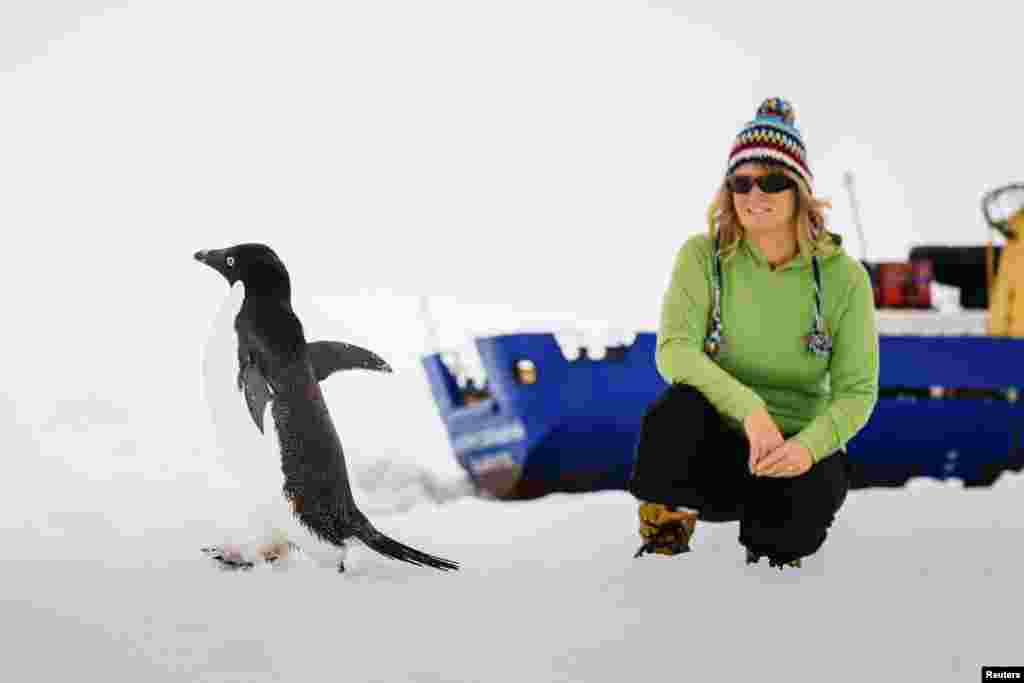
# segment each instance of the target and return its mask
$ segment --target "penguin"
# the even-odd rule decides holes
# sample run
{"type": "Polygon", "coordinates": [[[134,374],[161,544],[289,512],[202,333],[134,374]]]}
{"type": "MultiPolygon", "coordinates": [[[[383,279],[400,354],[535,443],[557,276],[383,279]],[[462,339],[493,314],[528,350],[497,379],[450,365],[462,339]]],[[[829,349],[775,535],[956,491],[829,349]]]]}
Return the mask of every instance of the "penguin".
{"type": "MultiPolygon", "coordinates": [[[[458,563],[417,550],[386,536],[374,527],[354,502],[341,442],[318,383],[337,371],[356,368],[391,373],[391,367],[374,352],[354,345],[331,341],[306,342],[301,322],[292,309],[290,276],[283,262],[271,248],[263,244],[247,243],[221,249],[208,249],[195,252],[194,258],[221,274],[232,287],[241,280],[246,294],[234,325],[237,336],[238,385],[256,427],[263,433],[265,408],[269,402],[279,444],[284,481],[283,492],[299,522],[319,538],[344,550],[348,539],[355,537],[377,552],[396,560],[445,571],[458,569],[458,563]]],[[[343,559],[337,570],[344,572],[343,559]]]]}

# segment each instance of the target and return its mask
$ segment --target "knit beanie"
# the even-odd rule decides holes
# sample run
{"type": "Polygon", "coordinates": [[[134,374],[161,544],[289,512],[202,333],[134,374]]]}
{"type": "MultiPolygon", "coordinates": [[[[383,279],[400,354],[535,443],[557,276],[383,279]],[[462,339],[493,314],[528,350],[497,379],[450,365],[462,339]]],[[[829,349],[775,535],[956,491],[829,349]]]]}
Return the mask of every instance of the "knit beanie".
{"type": "Polygon", "coordinates": [[[754,118],[738,133],[729,155],[726,175],[731,175],[741,164],[752,161],[782,164],[803,179],[808,191],[813,194],[812,174],[807,164],[806,151],[801,134],[795,125],[795,114],[792,106],[787,100],[775,97],[766,99],[757,110],[754,118]]]}

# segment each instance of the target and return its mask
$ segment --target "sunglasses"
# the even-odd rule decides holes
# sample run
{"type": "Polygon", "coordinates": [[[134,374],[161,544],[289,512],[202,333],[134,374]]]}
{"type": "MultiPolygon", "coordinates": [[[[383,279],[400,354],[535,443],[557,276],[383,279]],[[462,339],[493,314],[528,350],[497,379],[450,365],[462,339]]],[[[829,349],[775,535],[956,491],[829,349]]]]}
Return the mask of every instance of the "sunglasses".
{"type": "Polygon", "coordinates": [[[781,173],[773,173],[757,177],[746,175],[733,175],[728,180],[728,186],[733,193],[744,194],[751,192],[755,183],[763,193],[773,194],[785,191],[794,187],[795,183],[787,176],[781,173]]]}

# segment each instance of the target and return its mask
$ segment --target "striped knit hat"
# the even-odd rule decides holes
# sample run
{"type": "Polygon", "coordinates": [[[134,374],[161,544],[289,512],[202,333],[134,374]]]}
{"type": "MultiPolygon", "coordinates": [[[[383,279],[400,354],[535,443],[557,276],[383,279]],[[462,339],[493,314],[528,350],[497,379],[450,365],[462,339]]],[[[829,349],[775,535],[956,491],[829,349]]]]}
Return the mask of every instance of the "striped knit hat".
{"type": "Polygon", "coordinates": [[[809,192],[813,193],[813,177],[807,164],[806,151],[801,135],[795,124],[795,116],[792,104],[781,98],[768,98],[760,105],[753,120],[747,123],[737,136],[730,153],[726,175],[731,175],[741,164],[752,161],[779,163],[785,166],[803,179],[809,192]]]}

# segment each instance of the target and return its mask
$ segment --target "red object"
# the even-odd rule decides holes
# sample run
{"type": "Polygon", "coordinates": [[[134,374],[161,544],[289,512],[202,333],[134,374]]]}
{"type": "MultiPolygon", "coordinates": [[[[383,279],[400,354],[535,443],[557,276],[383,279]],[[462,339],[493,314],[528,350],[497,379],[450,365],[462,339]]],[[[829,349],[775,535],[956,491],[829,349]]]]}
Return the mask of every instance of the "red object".
{"type": "Polygon", "coordinates": [[[878,264],[879,273],[880,307],[901,308],[906,305],[908,286],[911,279],[911,267],[909,262],[890,262],[878,264]]]}
{"type": "Polygon", "coordinates": [[[876,306],[884,308],[914,308],[927,309],[931,308],[931,284],[933,280],[933,271],[932,262],[927,259],[915,259],[908,262],[889,262],[877,264],[876,306]]]}

